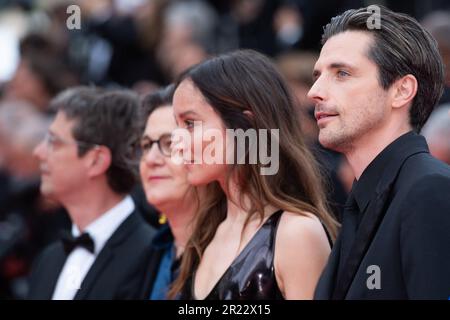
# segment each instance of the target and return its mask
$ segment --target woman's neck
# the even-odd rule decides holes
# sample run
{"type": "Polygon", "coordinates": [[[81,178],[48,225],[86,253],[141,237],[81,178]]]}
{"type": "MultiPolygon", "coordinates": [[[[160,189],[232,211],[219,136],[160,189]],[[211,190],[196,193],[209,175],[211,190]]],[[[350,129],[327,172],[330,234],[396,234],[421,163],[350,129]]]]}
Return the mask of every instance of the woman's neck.
{"type": "MultiPolygon", "coordinates": [[[[226,219],[231,222],[235,222],[242,223],[246,220],[249,214],[249,211],[252,206],[252,204],[249,196],[243,195],[238,185],[234,179],[230,179],[230,181],[227,188],[224,188],[225,184],[223,181],[219,182],[227,198],[227,215],[226,219]]],[[[276,209],[275,207],[269,204],[263,204],[263,210],[264,220],[273,213],[276,209]]],[[[254,217],[259,219],[259,215],[254,217]]]]}

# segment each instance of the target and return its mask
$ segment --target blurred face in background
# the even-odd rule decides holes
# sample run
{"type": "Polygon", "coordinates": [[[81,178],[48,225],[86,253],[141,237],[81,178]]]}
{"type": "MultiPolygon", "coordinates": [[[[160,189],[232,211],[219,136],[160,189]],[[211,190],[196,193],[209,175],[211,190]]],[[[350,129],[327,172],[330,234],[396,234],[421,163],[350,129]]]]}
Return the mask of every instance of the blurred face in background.
{"type": "Polygon", "coordinates": [[[277,66],[288,82],[294,96],[295,102],[298,106],[299,110],[299,120],[301,128],[309,144],[311,145],[316,143],[318,139],[318,128],[316,120],[314,116],[314,104],[308,99],[307,95],[313,83],[312,80],[312,74],[318,55],[312,52],[302,51],[293,51],[293,52],[282,54],[277,57],[277,66]]]}
{"type": "Polygon", "coordinates": [[[11,100],[0,104],[0,161],[2,168],[15,177],[23,179],[33,179],[39,176],[39,161],[33,155],[33,151],[36,146],[43,138],[48,129],[50,122],[46,116],[35,110],[34,106],[21,102],[11,100]]]}
{"type": "Polygon", "coordinates": [[[0,138],[0,143],[2,144],[1,151],[2,164],[4,167],[12,176],[20,178],[32,178],[36,175],[38,175],[39,169],[39,163],[36,158],[32,157],[31,150],[26,144],[18,143],[12,143],[8,140],[0,138]]]}
{"type": "Polygon", "coordinates": [[[172,206],[182,202],[189,193],[191,188],[187,180],[186,172],[182,164],[177,164],[171,160],[171,150],[170,152],[172,130],[176,129],[176,123],[173,114],[173,108],[170,106],[163,106],[153,111],[148,118],[143,136],[141,140],[142,157],[140,163],[140,173],[147,200],[147,201],[155,206],[162,212],[167,205],[172,206]],[[159,145],[155,141],[159,141],[159,145]]]}
{"type": "Polygon", "coordinates": [[[50,97],[42,80],[32,70],[29,63],[26,59],[22,59],[12,79],[7,85],[5,94],[8,98],[22,100],[32,103],[37,109],[43,110],[47,107],[46,105],[50,97]]]}

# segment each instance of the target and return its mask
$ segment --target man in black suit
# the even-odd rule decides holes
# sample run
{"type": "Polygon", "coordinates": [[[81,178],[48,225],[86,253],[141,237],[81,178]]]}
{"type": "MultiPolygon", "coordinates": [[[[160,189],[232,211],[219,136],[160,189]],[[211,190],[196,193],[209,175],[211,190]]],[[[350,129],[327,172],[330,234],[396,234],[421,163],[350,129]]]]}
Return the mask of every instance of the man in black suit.
{"type": "Polygon", "coordinates": [[[59,241],[49,246],[36,261],[31,277],[29,299],[141,299],[142,282],[145,275],[149,251],[154,231],[142,218],[129,194],[136,182],[137,171],[133,162],[135,153],[133,149],[139,138],[139,131],[137,127],[138,99],[133,93],[124,90],[118,91],[103,91],[95,88],[78,87],[61,92],[50,104],[57,112],[54,120],[44,141],[39,144],[34,151],[41,163],[41,193],[58,201],[67,209],[73,224],[71,233],[66,235],[59,241]]]}
{"type": "Polygon", "coordinates": [[[342,229],[315,292],[315,299],[449,299],[450,293],[450,167],[431,156],[424,138],[418,134],[443,91],[443,66],[435,41],[414,19],[406,15],[395,13],[383,7],[350,10],[335,18],[325,27],[321,53],[313,72],[315,82],[308,95],[315,103],[315,114],[319,128],[319,141],[325,147],[345,154],[356,178],[344,212],[342,229]]]}

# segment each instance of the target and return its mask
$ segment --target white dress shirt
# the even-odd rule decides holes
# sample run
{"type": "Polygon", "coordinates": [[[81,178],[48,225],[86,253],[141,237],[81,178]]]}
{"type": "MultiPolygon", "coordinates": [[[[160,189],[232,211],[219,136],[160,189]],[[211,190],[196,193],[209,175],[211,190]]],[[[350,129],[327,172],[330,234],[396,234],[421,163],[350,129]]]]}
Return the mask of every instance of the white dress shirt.
{"type": "MultiPolygon", "coordinates": [[[[126,196],[122,201],[99,217],[86,227],[85,231],[92,237],[95,246],[94,253],[89,252],[86,248],[80,247],[76,247],[68,256],[60,274],[52,297],[53,300],[72,300],[80,288],[84,278],[93,264],[99,253],[103,248],[105,244],[116,230],[122,223],[135,209],[135,205],[130,196],[126,196]]],[[[72,233],[74,237],[80,236],[80,232],[77,226],[73,223],[72,228],[72,233]]]]}

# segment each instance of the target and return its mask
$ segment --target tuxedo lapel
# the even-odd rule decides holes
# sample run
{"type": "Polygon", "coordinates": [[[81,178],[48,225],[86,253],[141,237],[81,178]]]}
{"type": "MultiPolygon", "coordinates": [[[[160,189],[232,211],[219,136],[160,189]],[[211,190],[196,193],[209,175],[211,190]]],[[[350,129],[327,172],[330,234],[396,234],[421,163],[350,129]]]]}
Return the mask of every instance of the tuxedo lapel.
{"type": "Polygon", "coordinates": [[[342,241],[342,236],[340,235],[337,239],[334,245],[326,266],[322,273],[315,290],[314,299],[319,300],[327,300],[331,299],[331,298],[337,278],[337,273],[340,261],[340,256],[342,241]]]}
{"type": "Polygon", "coordinates": [[[113,257],[113,249],[109,247],[105,246],[100,253],[92,266],[89,270],[81,285],[81,287],[78,291],[73,300],[81,300],[86,299],[90,291],[95,284],[98,277],[104,270],[108,263],[113,257]]]}
{"type": "Polygon", "coordinates": [[[89,294],[98,279],[99,275],[107,268],[108,264],[114,257],[115,248],[120,245],[126,240],[128,235],[138,226],[139,222],[137,216],[138,212],[134,211],[119,227],[112,235],[98,255],[83,281],[80,288],[74,298],[74,300],[78,300],[89,299],[89,294]]]}
{"type": "Polygon", "coordinates": [[[49,300],[52,298],[53,294],[60,272],[61,272],[67,258],[67,256],[65,253],[61,242],[58,242],[55,246],[53,250],[49,254],[49,258],[45,259],[44,260],[45,265],[40,266],[40,272],[34,276],[37,279],[32,279],[33,283],[32,287],[35,287],[34,291],[31,296],[31,299],[36,299],[49,300]]]}

